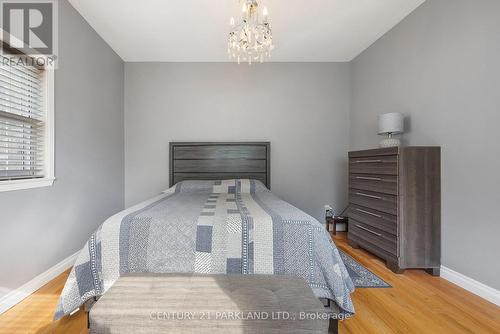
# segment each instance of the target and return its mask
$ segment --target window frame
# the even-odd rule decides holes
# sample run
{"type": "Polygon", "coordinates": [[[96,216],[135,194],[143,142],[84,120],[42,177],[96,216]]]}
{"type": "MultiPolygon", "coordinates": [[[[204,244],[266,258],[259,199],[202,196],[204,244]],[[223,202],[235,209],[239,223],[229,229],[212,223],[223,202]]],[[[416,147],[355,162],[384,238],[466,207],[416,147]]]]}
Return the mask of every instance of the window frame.
{"type": "Polygon", "coordinates": [[[55,97],[55,76],[54,69],[50,68],[45,68],[44,82],[43,83],[45,90],[45,117],[44,168],[44,177],[40,178],[31,178],[15,180],[8,180],[0,181],[0,192],[3,192],[52,186],[54,181],[56,180],[55,175],[55,113],[54,111],[55,107],[54,103],[55,97]]]}

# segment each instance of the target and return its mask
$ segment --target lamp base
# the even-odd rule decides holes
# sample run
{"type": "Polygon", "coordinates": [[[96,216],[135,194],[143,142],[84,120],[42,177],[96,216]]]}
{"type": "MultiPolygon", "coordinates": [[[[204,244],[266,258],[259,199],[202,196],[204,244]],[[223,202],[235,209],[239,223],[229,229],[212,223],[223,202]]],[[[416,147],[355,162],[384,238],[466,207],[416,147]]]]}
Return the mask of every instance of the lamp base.
{"type": "Polygon", "coordinates": [[[397,147],[401,146],[401,143],[399,139],[395,138],[386,138],[380,142],[380,147],[382,148],[397,147]]]}

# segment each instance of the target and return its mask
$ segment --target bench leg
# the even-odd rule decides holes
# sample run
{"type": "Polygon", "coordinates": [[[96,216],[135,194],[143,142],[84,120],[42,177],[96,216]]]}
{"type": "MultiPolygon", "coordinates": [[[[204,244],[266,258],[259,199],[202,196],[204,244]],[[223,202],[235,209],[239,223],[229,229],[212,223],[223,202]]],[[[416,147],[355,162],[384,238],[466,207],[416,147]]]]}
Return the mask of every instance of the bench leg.
{"type": "Polygon", "coordinates": [[[332,317],[329,321],[329,326],[328,333],[331,334],[338,334],[338,319],[332,319],[332,317]]]}

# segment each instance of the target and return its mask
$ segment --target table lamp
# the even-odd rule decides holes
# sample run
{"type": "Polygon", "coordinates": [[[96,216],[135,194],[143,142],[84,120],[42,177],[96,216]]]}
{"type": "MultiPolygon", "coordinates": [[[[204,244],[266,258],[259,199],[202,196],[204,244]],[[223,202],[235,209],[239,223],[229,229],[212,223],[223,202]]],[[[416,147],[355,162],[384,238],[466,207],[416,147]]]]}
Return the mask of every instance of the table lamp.
{"type": "Polygon", "coordinates": [[[378,127],[379,129],[378,134],[388,136],[380,142],[380,147],[384,148],[389,147],[395,147],[400,146],[400,140],[397,138],[393,138],[393,135],[400,134],[404,132],[404,115],[400,113],[397,112],[393,113],[389,113],[383,114],[378,116],[378,127]]]}

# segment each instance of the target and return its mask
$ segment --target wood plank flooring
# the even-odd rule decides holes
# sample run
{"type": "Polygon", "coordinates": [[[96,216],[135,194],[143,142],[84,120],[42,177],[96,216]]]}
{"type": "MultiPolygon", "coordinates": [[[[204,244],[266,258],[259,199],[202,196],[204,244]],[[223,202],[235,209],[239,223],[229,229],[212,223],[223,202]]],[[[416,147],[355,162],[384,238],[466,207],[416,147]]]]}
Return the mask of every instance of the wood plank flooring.
{"type": "MultiPolygon", "coordinates": [[[[345,234],[339,233],[334,239],[337,245],[392,286],[390,289],[357,289],[353,295],[353,299],[357,312],[355,317],[340,323],[340,333],[359,333],[363,334],[374,333],[482,333],[500,333],[500,308],[478,297],[443,279],[430,276],[423,271],[415,270],[408,270],[402,275],[397,275],[389,271],[381,260],[362,250],[354,250],[346,244],[345,234]]],[[[69,272],[68,270],[19,304],[0,316],[0,333],[37,333],[86,334],[86,315],[81,311],[56,323],[52,321],[53,312],[69,272]]]]}

